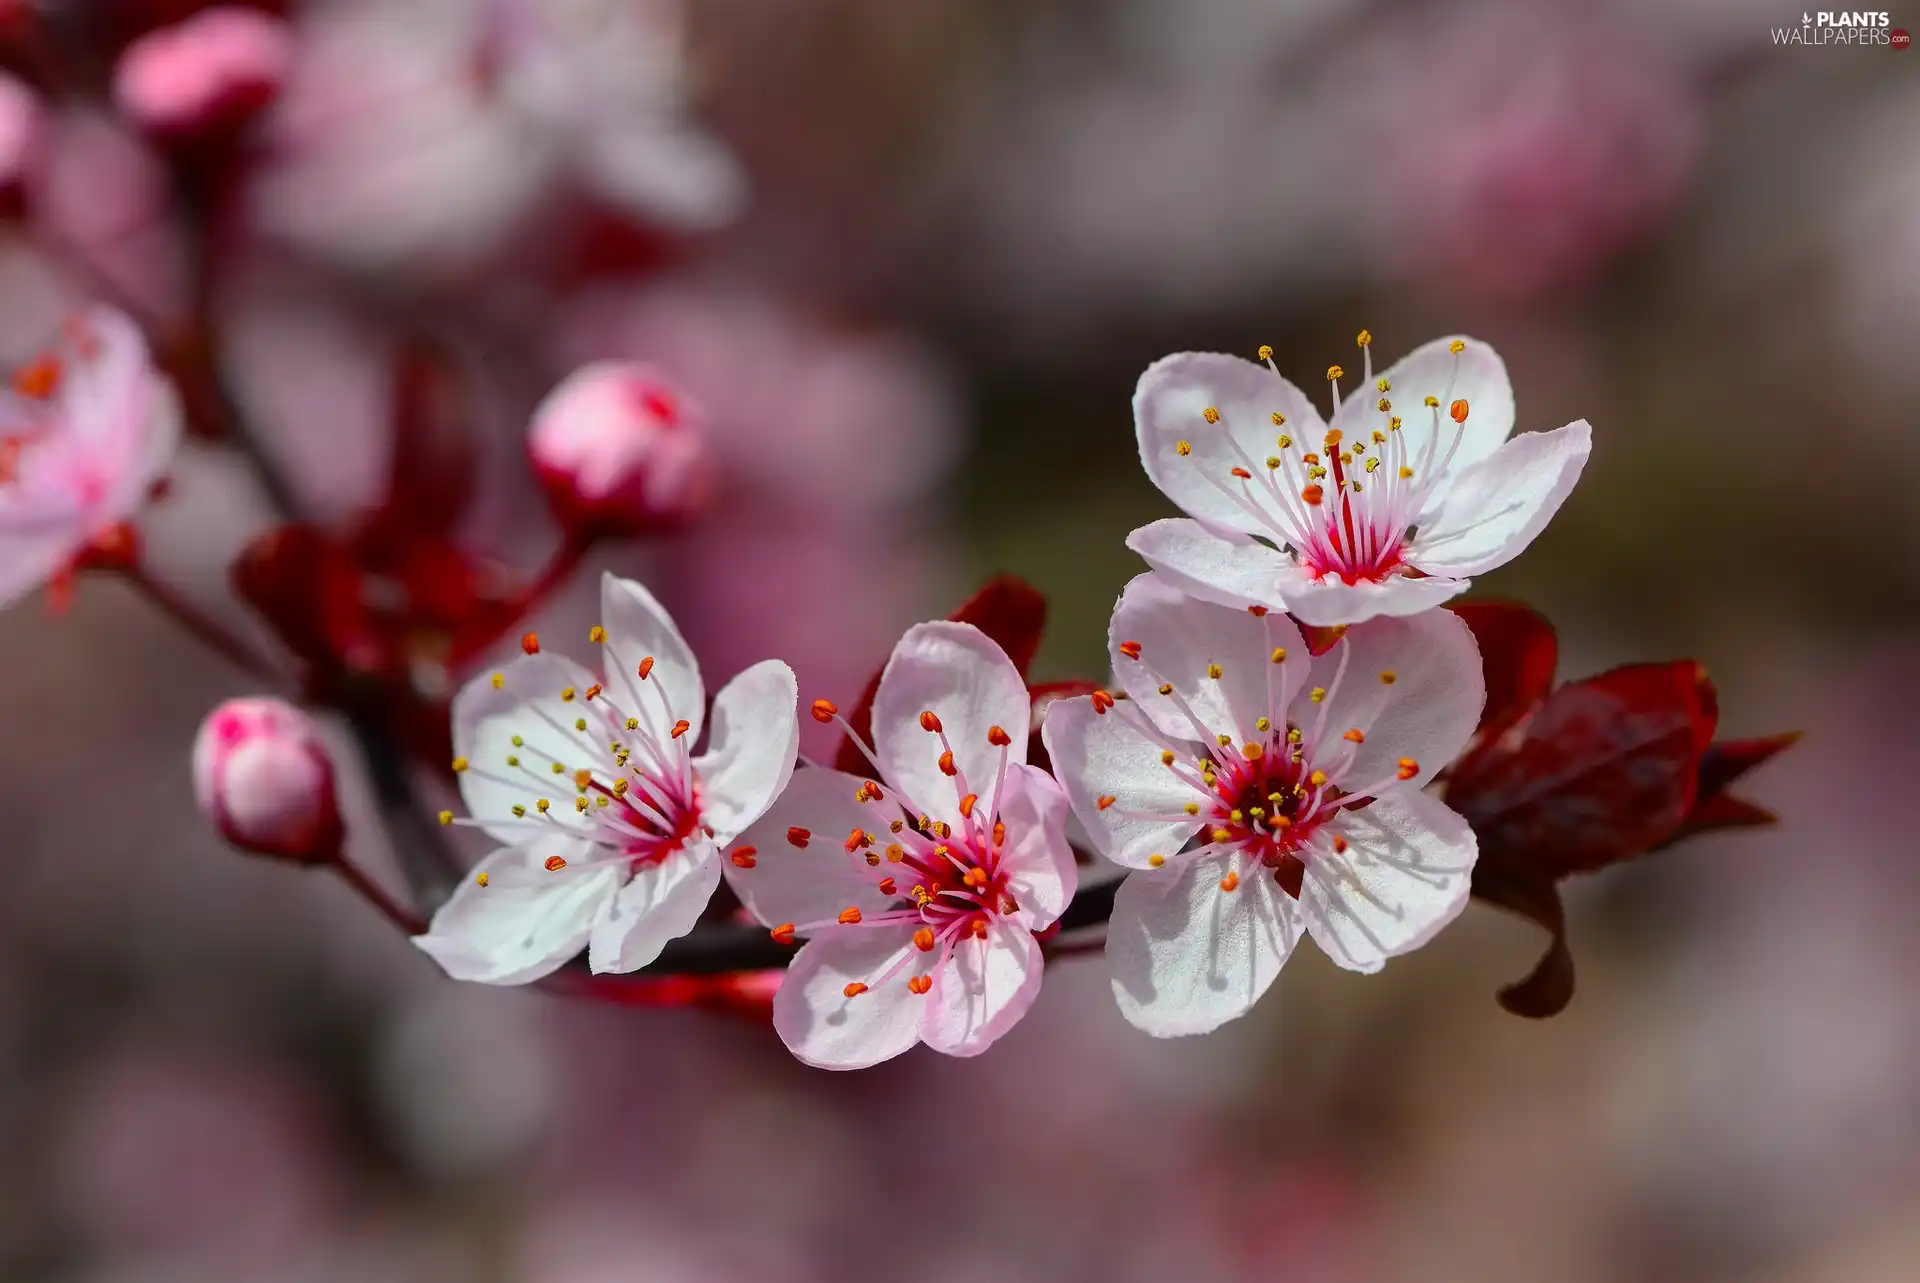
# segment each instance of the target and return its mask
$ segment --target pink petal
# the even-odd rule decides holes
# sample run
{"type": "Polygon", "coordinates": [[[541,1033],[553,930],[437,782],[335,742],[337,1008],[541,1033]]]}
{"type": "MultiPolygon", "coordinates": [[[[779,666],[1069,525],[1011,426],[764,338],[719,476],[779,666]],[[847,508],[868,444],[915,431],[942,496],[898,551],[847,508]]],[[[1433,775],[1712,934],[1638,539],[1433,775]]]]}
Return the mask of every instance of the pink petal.
{"type": "Polygon", "coordinates": [[[1410,562],[1429,574],[1462,577],[1479,574],[1506,563],[1526,548],[1553,517],[1579,478],[1591,449],[1591,428],[1584,419],[1550,432],[1521,434],[1504,444],[1490,456],[1452,479],[1436,517],[1418,533],[1409,554],[1410,562]]]}
{"type": "Polygon", "coordinates": [[[913,627],[898,642],[883,673],[873,704],[874,746],[890,783],[909,794],[911,805],[938,819],[959,826],[959,799],[971,791],[992,811],[992,789],[1004,751],[989,742],[991,728],[1000,727],[1011,739],[1006,761],[1024,764],[1031,704],[1023,678],[998,645],[972,625],[939,620],[913,627]],[[942,738],[922,728],[921,715],[930,711],[938,717],[959,774],[950,777],[941,770],[942,738]]]}
{"type": "Polygon", "coordinates": [[[715,698],[707,752],[694,763],[702,785],[702,812],[716,842],[723,846],[764,812],[791,779],[798,749],[797,682],[792,670],[780,660],[766,660],[745,670],[725,686],[715,698]]]}

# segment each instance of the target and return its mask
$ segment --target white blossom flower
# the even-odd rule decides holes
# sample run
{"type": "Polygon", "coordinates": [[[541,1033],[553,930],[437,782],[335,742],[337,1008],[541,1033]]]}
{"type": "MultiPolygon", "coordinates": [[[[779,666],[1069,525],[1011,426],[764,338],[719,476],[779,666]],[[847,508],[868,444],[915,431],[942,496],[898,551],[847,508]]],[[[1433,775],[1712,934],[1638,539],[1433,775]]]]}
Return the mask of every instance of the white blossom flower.
{"type": "Polygon", "coordinates": [[[1168,579],[1192,595],[1229,605],[1264,605],[1322,627],[1420,613],[1467,589],[1469,579],[1517,556],[1543,529],[1577,481],[1590,450],[1591,430],[1584,419],[1553,431],[1513,437],[1514,401],[1505,366],[1489,346],[1467,338],[1436,339],[1375,378],[1371,367],[1370,336],[1362,332],[1363,386],[1359,394],[1339,398],[1340,366],[1328,370],[1336,404],[1330,426],[1323,424],[1311,401],[1272,366],[1270,349],[1261,349],[1264,366],[1222,354],[1186,353],[1165,357],[1142,374],[1133,402],[1142,462],[1154,483],[1193,518],[1160,520],[1133,532],[1127,543],[1168,579]]]}
{"type": "Polygon", "coordinates": [[[1356,624],[1328,653],[1312,658],[1290,620],[1259,607],[1239,610],[1189,598],[1152,573],[1132,580],[1115,610],[1111,633],[1112,662],[1129,699],[1062,700],[1050,708],[1042,735],[1075,813],[1100,851],[1133,871],[1117,893],[1106,944],[1115,994],[1128,1020],[1159,1037],[1204,1032],[1244,1013],[1267,988],[1305,930],[1339,966],[1366,973],[1427,941],[1465,906],[1477,847],[1466,821],[1420,789],[1466,745],[1485,699],[1479,654],[1465,622],[1446,610],[1356,624]]]}
{"type": "Polygon", "coordinates": [[[666,612],[640,584],[608,575],[602,581],[602,623],[592,634],[605,653],[604,679],[526,639],[527,655],[465,686],[453,703],[454,763],[471,819],[466,821],[506,845],[482,861],[415,942],[456,978],[499,984],[527,982],[549,974],[587,945],[592,970],[630,972],[653,961],[669,941],[690,931],[720,880],[719,850],[763,813],[792,775],[797,747],[796,682],[786,664],[770,659],[745,670],[717,693],[705,753],[694,754],[706,717],[705,694],[696,660],[666,612]]]}
{"type": "MultiPolygon", "coordinates": [[[[983,1052],[1026,1013],[1041,985],[1043,961],[1034,933],[1053,925],[1073,893],[1077,876],[1065,832],[1067,800],[1050,776],[1025,764],[1031,703],[1024,680],[999,646],[968,623],[931,622],[910,629],[894,649],[872,703],[876,780],[812,766],[799,771],[781,800],[731,849],[725,875],[744,903],[781,938],[808,937],[774,999],[774,1026],[790,1050],[807,1064],[838,1069],[865,1067],[897,1055],[919,1042],[953,1056],[983,1052]]],[[[846,726],[830,703],[819,701],[814,716],[846,726]]]]}
{"type": "Polygon", "coordinates": [[[142,334],[130,319],[108,308],[93,308],[64,324],[59,348],[17,372],[11,389],[0,392],[0,607],[7,605],[72,565],[96,538],[137,513],[173,457],[181,432],[180,404],[171,384],[156,370],[142,334]]]}

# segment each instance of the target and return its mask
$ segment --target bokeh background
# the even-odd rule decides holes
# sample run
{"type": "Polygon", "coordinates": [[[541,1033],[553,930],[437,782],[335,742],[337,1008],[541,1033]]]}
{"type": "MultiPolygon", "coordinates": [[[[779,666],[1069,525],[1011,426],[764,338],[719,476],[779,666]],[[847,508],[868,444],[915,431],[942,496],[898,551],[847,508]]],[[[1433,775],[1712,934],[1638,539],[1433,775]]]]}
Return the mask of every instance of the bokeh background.
{"type": "MultiPolygon", "coordinates": [[[[64,618],[27,602],[0,619],[0,1275],[9,1280],[582,1283],[929,1279],[1877,1283],[1920,1275],[1920,872],[1912,836],[1920,621],[1920,53],[1774,45],[1800,7],[1753,0],[1431,0],[683,0],[542,0],[575,43],[518,81],[501,0],[365,0],[287,5],[293,72],[253,136],[213,298],[201,300],[168,151],[144,140],[104,87],[125,42],[197,7],[169,0],[2,2],[12,216],[0,233],[0,358],[25,360],[66,306],[108,296],[160,327],[206,308],[234,388],[317,514],[343,522],[381,489],[384,373],[396,344],[421,333],[460,355],[478,410],[485,494],[464,535],[511,565],[535,567],[557,539],[520,456],[530,408],[571,367],[601,355],[644,357],[706,404],[723,469],[710,518],[674,541],[603,549],[594,560],[654,584],[717,675],[777,652],[802,672],[804,695],[850,699],[905,624],[945,613],[989,572],[1022,573],[1053,598],[1041,676],[1097,673],[1110,602],[1138,567],[1121,538],[1169,508],[1138,471],[1127,404],[1139,370],[1169,350],[1271,346],[1304,386],[1368,327],[1383,359],[1450,330],[1492,341],[1512,369],[1524,429],[1591,419],[1596,449],[1582,484],[1532,551],[1476,588],[1537,603],[1561,627],[1563,678],[1635,660],[1697,656],[1720,684],[1724,733],[1809,732],[1743,790],[1784,817],[1777,829],[1707,837],[1571,888],[1581,992],[1563,1017],[1536,1025],[1504,1015],[1491,993],[1532,964],[1538,933],[1477,903],[1432,946],[1362,979],[1303,949],[1253,1015],[1206,1039],[1155,1043],[1121,1021],[1097,955],[1058,962],[1032,1015],[977,1062],[924,1053],[851,1077],[805,1070],[761,1026],[715,1013],[634,1009],[453,984],[334,879],[229,853],[193,811],[186,755],[204,710],[253,686],[116,583],[87,581],[64,618]]],[[[229,452],[196,442],[146,524],[165,575],[240,624],[224,566],[268,510],[229,452]]],[[[344,734],[355,857],[399,885],[344,734]]],[[[574,636],[592,619],[586,575],[539,622],[574,636]]]]}

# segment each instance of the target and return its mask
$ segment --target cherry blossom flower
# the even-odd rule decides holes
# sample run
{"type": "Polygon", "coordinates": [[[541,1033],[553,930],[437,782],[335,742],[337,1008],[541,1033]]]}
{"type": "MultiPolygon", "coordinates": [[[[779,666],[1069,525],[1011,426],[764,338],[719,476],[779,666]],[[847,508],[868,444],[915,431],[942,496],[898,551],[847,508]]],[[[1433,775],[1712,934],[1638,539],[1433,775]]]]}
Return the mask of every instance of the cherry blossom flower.
{"type": "Polygon", "coordinates": [[[1109,645],[1127,700],[1096,695],[1055,703],[1042,735],[1077,816],[1100,851],[1132,872],[1117,894],[1106,945],[1116,998],[1129,1021],[1158,1037],[1204,1032],[1246,1012],[1271,982],[1305,930],[1339,966],[1368,973],[1432,938],[1466,903],[1477,843],[1465,820],[1421,790],[1462,748],[1474,730],[1485,694],[1479,657],[1466,624],[1446,610],[1357,624],[1328,652],[1313,658],[1290,620],[1259,607],[1240,610],[1191,599],[1151,572],[1130,582],[1114,612],[1109,645]]]}
{"type": "Polygon", "coordinates": [[[1274,369],[1269,348],[1260,351],[1267,368],[1224,354],[1181,353],[1157,361],[1142,376],[1133,399],[1141,458],[1152,481],[1193,518],[1159,520],[1132,533],[1128,545],[1185,592],[1223,604],[1283,609],[1308,624],[1331,626],[1425,611],[1467,589],[1470,578],[1517,556],[1546,525],[1577,481],[1591,447],[1587,421],[1512,438],[1515,404],[1504,365],[1490,346],[1465,338],[1436,339],[1374,378],[1368,334],[1362,332],[1362,394],[1339,397],[1340,366],[1328,370],[1335,406],[1330,426],[1324,425],[1309,399],[1274,369]]]}
{"type": "Polygon", "coordinates": [[[157,134],[182,135],[244,121],[275,96],[292,56],[291,40],[283,22],[257,10],[235,6],[217,6],[203,10],[174,26],[151,31],[126,48],[115,68],[114,97],[123,114],[144,128],[157,134]]]}
{"type": "Polygon", "coordinates": [[[596,362],[580,368],[560,383],[536,409],[528,434],[529,457],[559,517],[572,530],[642,533],[680,527],[700,512],[710,498],[712,465],[705,437],[704,416],[686,403],[666,382],[645,367],[625,362],[596,362]]]}
{"type": "Polygon", "coordinates": [[[276,698],[246,698],[226,701],[206,717],[196,738],[191,762],[197,804],[226,840],[244,850],[300,861],[322,861],[338,855],[343,834],[337,803],[332,761],[310,716],[276,698]]]}
{"type": "Polygon", "coordinates": [[[484,859],[415,942],[456,978],[496,984],[525,983],[553,972],[586,945],[594,972],[630,972],[653,961],[669,941],[690,931],[720,879],[719,850],[762,814],[788,783],[797,753],[796,682],[787,665],[771,659],[747,668],[717,693],[706,751],[695,756],[707,710],[698,664],[668,614],[640,584],[608,575],[602,579],[602,624],[591,635],[605,652],[604,678],[542,648],[532,633],[522,641],[528,654],[464,687],[452,705],[455,764],[470,820],[443,813],[442,823],[473,825],[506,845],[484,859]]]}
{"type": "MultiPolygon", "coordinates": [[[[999,646],[973,625],[942,621],[916,625],[895,646],[872,703],[874,779],[811,766],[799,770],[781,800],[730,850],[724,872],[743,902],[782,939],[808,937],[774,999],[774,1027],[799,1060],[821,1067],[851,1070],[889,1059],[922,1042],[950,1056],[981,1053],[1025,1015],[1041,985],[1043,961],[1034,933],[1053,924],[1072,895],[1077,877],[1065,833],[1067,799],[1050,777],[1025,763],[1030,697],[1018,671],[999,646]]],[[[817,701],[813,716],[854,733],[830,702],[817,701]]]]}
{"type": "Polygon", "coordinates": [[[72,566],[94,541],[135,514],[170,461],[180,436],[180,410],[173,387],[153,366],[144,338],[131,320],[112,310],[94,307],[63,325],[58,347],[17,372],[10,390],[0,391],[0,608],[72,566]]]}

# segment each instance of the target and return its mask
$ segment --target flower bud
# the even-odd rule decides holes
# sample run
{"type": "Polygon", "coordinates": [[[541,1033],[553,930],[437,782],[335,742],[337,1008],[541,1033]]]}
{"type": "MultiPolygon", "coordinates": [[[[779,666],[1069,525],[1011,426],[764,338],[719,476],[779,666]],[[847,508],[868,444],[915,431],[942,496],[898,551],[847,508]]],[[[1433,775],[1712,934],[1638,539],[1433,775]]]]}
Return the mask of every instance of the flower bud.
{"type": "Polygon", "coordinates": [[[344,835],[336,801],[332,763],[311,718],[279,699],[257,697],[229,700],[210,713],[200,728],[194,747],[192,765],[197,804],[229,843],[245,851],[305,863],[321,863],[337,856],[344,835]]]}
{"type": "Polygon", "coordinates": [[[246,121],[276,96],[287,73],[293,47],[284,23],[249,7],[221,6],[207,9],[178,24],[148,33],[127,47],[114,71],[114,98],[130,121],[150,133],[174,138],[218,132],[246,121]]]}
{"type": "Polygon", "coordinates": [[[580,368],[554,389],[535,411],[529,434],[529,457],[561,522],[579,533],[625,535],[669,530],[685,525],[705,508],[711,493],[711,464],[701,418],[676,392],[645,366],[605,361],[580,368]]]}
{"type": "MultiPolygon", "coordinates": [[[[0,201],[12,206],[17,201],[27,175],[41,127],[41,108],[35,95],[23,82],[4,72],[0,72],[0,201]]],[[[0,8],[4,8],[4,0],[0,0],[0,8]]]]}

